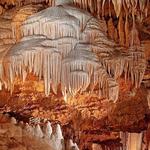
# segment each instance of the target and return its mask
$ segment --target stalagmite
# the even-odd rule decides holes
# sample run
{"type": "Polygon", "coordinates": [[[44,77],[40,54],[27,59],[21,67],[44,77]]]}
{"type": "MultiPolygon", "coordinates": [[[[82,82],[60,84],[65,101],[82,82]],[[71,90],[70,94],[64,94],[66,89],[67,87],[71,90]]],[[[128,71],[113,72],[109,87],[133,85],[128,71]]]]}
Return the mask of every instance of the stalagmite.
{"type": "Polygon", "coordinates": [[[74,144],[72,140],[73,139],[70,139],[68,145],[68,149],[71,150],[74,145],[74,144]]]}
{"type": "Polygon", "coordinates": [[[78,145],[72,141],[72,140],[71,138],[68,142],[68,146],[67,149],[70,150],[79,150],[78,145]]]}
{"type": "Polygon", "coordinates": [[[46,123],[45,136],[46,138],[50,138],[52,134],[52,130],[51,123],[49,121],[46,123]]]}
{"type": "Polygon", "coordinates": [[[39,124],[35,126],[34,131],[34,135],[39,138],[43,138],[43,136],[44,136],[40,126],[39,124]]]}
{"type": "Polygon", "coordinates": [[[61,128],[59,124],[57,124],[56,127],[55,138],[57,139],[61,139],[59,140],[64,139],[63,137],[61,128]]]}
{"type": "Polygon", "coordinates": [[[53,149],[56,150],[63,150],[64,146],[64,141],[63,143],[64,139],[62,133],[61,128],[59,124],[58,125],[57,123],[56,128],[54,135],[52,135],[50,141],[49,142],[53,149]]]}
{"type": "Polygon", "coordinates": [[[79,150],[79,149],[76,143],[75,142],[74,148],[75,150],[79,150]]]}
{"type": "Polygon", "coordinates": [[[25,132],[30,136],[34,136],[34,130],[32,126],[27,123],[25,125],[25,132]]]}
{"type": "Polygon", "coordinates": [[[17,120],[13,117],[11,117],[11,123],[15,125],[16,123],[17,125],[17,120]]]}
{"type": "MultiPolygon", "coordinates": [[[[10,118],[10,114],[6,113],[7,114],[1,114],[1,121],[0,125],[1,125],[0,133],[2,138],[4,137],[6,142],[6,137],[9,141],[11,139],[15,139],[15,149],[18,148],[16,149],[22,150],[27,148],[37,150],[37,149],[46,150],[79,150],[77,144],[72,142],[73,149],[70,147],[72,149],[68,149],[68,148],[65,144],[67,140],[63,138],[61,130],[60,125],[57,125],[56,128],[56,133],[52,133],[51,131],[51,135],[49,138],[45,139],[43,135],[43,133],[39,124],[37,125],[31,125],[27,123],[24,124],[24,122],[20,120],[20,121],[13,117],[10,118]],[[19,141],[19,146],[16,143],[16,141],[19,141]],[[17,124],[15,122],[15,127],[14,125],[14,121],[16,122],[20,122],[17,124]],[[20,146],[21,145],[23,145],[23,149],[20,146]],[[12,123],[13,120],[13,125],[12,123]]],[[[53,131],[49,128],[51,128],[50,122],[49,122],[42,124],[44,122],[41,122],[43,128],[47,127],[50,132],[50,130],[53,131]]],[[[0,149],[2,149],[3,145],[1,147],[0,145],[0,149]]],[[[8,147],[6,146],[3,148],[5,149],[8,147]]],[[[11,143],[14,143],[14,141],[11,141],[11,143]]],[[[9,145],[8,150],[10,146],[11,145],[9,145]]],[[[34,118],[33,116],[32,118],[34,118]]],[[[6,145],[8,144],[4,144],[6,145]]]]}

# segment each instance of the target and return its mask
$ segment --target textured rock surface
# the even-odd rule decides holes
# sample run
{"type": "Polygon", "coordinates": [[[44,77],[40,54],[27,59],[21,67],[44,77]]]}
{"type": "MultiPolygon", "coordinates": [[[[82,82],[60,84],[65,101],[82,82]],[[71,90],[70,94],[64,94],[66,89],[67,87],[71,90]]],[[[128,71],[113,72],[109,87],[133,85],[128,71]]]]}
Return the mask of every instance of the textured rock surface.
{"type": "MultiPolygon", "coordinates": [[[[118,101],[114,103],[105,99],[101,99],[97,98],[97,88],[94,93],[89,95],[89,93],[79,94],[65,102],[64,101],[60,88],[58,86],[58,91],[57,95],[52,92],[48,97],[45,97],[44,90],[44,84],[42,80],[40,80],[31,73],[27,77],[24,83],[18,78],[15,79],[15,84],[12,96],[8,90],[4,89],[0,93],[0,112],[14,112],[13,115],[21,120],[27,121],[32,116],[50,120],[54,123],[57,122],[61,122],[66,138],[73,138],[80,145],[80,149],[87,150],[85,149],[102,150],[110,148],[116,150],[120,148],[123,144],[120,137],[120,131],[125,132],[144,132],[143,138],[145,145],[145,149],[148,149],[150,138],[149,124],[150,120],[150,102],[148,94],[148,90],[150,87],[150,14],[146,7],[141,5],[142,11],[135,13],[136,24],[136,28],[133,28],[132,18],[131,15],[126,14],[131,6],[127,9],[125,9],[126,13],[124,11],[120,12],[120,8],[116,6],[114,11],[112,3],[109,5],[108,1],[105,1],[105,7],[98,8],[91,1],[85,0],[85,4],[79,0],[75,2],[78,6],[91,12],[95,16],[99,18],[103,17],[106,24],[109,38],[113,39],[116,43],[126,47],[134,43],[139,44],[140,41],[143,44],[145,51],[147,63],[147,68],[140,88],[134,89],[130,80],[126,81],[121,77],[116,79],[120,88],[118,101]],[[139,35],[135,40],[131,42],[130,36],[132,29],[137,30],[139,35]],[[116,11],[119,18],[116,18],[115,10],[116,11]],[[137,16],[140,12],[140,18],[137,16]],[[149,107],[147,106],[149,101],[149,107]]],[[[23,7],[21,3],[15,5],[15,1],[9,1],[8,5],[3,3],[9,0],[2,1],[0,8],[0,60],[13,45],[20,40],[21,36],[20,27],[27,17],[49,6],[46,3],[27,5],[23,7]],[[12,9],[9,5],[13,3],[12,9]]],[[[19,149],[27,150],[27,148],[22,140],[22,138],[13,136],[14,138],[9,137],[7,133],[0,137],[1,145],[0,149],[4,149],[21,150],[19,149]]],[[[2,125],[2,132],[7,128],[13,128],[6,124],[2,125]]],[[[13,125],[14,130],[21,134],[21,131],[13,125]]],[[[38,141],[34,141],[34,145],[38,145],[38,141]]],[[[30,138],[27,135],[27,145],[30,138]]],[[[39,149],[36,147],[32,147],[33,150],[39,149]]],[[[53,1],[49,1],[50,5],[52,5],[53,1]]],[[[32,1],[34,2],[40,3],[40,1],[32,1]]],[[[124,50],[128,52],[128,48],[124,50]]],[[[9,135],[14,135],[14,132],[9,135]]],[[[146,2],[145,5],[149,6],[146,2]]]]}

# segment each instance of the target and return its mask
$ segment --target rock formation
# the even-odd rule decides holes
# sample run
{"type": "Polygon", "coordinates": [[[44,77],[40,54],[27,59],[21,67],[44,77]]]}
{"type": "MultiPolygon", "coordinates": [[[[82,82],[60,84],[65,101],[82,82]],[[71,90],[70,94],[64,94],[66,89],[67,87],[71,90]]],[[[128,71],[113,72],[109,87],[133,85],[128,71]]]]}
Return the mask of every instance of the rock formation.
{"type": "MultiPolygon", "coordinates": [[[[149,145],[150,138],[149,134],[150,110],[149,90],[150,86],[150,27],[149,0],[94,0],[20,0],[0,0],[0,101],[1,113],[7,112],[11,114],[11,125],[19,125],[15,118],[27,123],[25,128],[35,139],[40,139],[39,144],[45,142],[43,146],[50,145],[49,149],[65,149],[69,150],[73,149],[77,150],[79,145],[80,149],[109,150],[147,150],[150,146],[149,145]],[[61,123],[65,135],[62,135],[60,126],[56,123],[61,123]],[[57,124],[54,136],[53,132],[52,124],[57,124]],[[41,118],[44,123],[41,130],[41,118]]],[[[26,139],[32,138],[27,135],[26,139]]],[[[23,129],[25,125],[22,123],[23,129]]],[[[38,148],[41,146],[32,149],[38,148]]]]}
{"type": "Polygon", "coordinates": [[[63,138],[62,131],[60,125],[58,124],[51,126],[49,121],[46,122],[48,123],[44,123],[40,122],[40,124],[34,124],[31,125],[27,123],[17,123],[16,119],[14,117],[10,118],[9,118],[7,114],[5,115],[1,114],[0,117],[0,128],[1,136],[0,140],[1,142],[0,149],[3,150],[9,149],[10,150],[38,150],[42,149],[49,150],[62,150],[68,148],[68,150],[72,150],[75,147],[76,150],[78,150],[78,145],[77,147],[76,143],[73,143],[72,139],[68,140],[68,141],[63,138]],[[50,133],[49,130],[53,130],[51,129],[55,127],[56,128],[55,131],[54,131],[50,133]],[[44,128],[50,128],[47,130],[43,131],[44,128]],[[72,141],[72,143],[68,142],[71,141],[72,141]],[[46,136],[49,135],[51,136],[46,136]]]}

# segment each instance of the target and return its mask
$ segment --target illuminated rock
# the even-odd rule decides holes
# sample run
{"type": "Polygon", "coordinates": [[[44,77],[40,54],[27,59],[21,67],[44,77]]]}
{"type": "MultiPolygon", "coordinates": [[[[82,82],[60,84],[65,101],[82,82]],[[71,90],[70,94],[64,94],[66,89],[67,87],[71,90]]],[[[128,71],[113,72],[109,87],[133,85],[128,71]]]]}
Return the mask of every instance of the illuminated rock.
{"type": "Polygon", "coordinates": [[[65,99],[71,96],[75,96],[79,92],[83,93],[87,91],[87,88],[91,93],[97,86],[99,89],[98,97],[101,98],[105,97],[116,102],[118,98],[119,90],[118,84],[116,80],[119,77],[124,73],[126,78],[131,77],[132,82],[136,88],[139,87],[145,70],[144,54],[141,46],[135,46],[133,41],[128,53],[122,53],[123,48],[120,47],[106,37],[106,29],[105,22],[101,20],[98,20],[88,13],[69,5],[62,5],[68,3],[68,1],[56,1],[56,4],[63,4],[57,6],[48,8],[29,17],[22,25],[22,32],[24,37],[20,42],[10,49],[4,58],[4,60],[1,66],[0,74],[1,80],[1,84],[5,84],[5,88],[13,91],[15,77],[18,76],[24,81],[28,73],[32,72],[41,79],[41,77],[44,81],[46,97],[50,94],[51,90],[57,95],[58,85],[61,84],[61,89],[65,99]]]}

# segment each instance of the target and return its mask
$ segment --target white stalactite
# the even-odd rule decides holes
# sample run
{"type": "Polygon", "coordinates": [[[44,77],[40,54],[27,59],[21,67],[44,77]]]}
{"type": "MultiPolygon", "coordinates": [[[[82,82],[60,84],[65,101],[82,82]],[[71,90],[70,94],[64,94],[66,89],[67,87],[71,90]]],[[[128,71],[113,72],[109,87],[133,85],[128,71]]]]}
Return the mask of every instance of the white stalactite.
{"type": "MultiPolygon", "coordinates": [[[[144,51],[142,50],[142,46],[133,46],[129,48],[129,52],[123,53],[121,48],[112,41],[107,38],[106,33],[106,24],[104,20],[98,20],[88,13],[84,11],[69,5],[63,5],[64,3],[68,3],[68,1],[57,1],[61,2],[62,6],[57,6],[48,8],[29,17],[22,25],[22,34],[24,37],[21,41],[11,48],[4,57],[0,58],[0,83],[0,89],[4,84],[7,89],[13,92],[14,84],[14,80],[18,75],[24,82],[27,75],[32,72],[35,76],[39,77],[39,80],[44,80],[45,91],[45,95],[48,96],[52,90],[56,95],[58,86],[60,84],[65,99],[68,96],[74,96],[79,92],[83,93],[88,89],[94,92],[95,87],[99,86],[99,98],[107,98],[116,102],[118,98],[119,91],[119,87],[116,80],[124,73],[126,78],[131,80],[135,87],[139,87],[144,75],[145,67],[144,51]]],[[[75,3],[83,3],[85,9],[89,7],[92,12],[95,10],[97,5],[93,8],[93,0],[86,0],[84,1],[75,1],[75,3]]],[[[119,15],[122,4],[121,0],[119,1],[113,0],[113,4],[116,5],[115,9],[119,15]]],[[[105,0],[101,1],[94,1],[95,4],[99,3],[104,4],[105,0]]]]}

